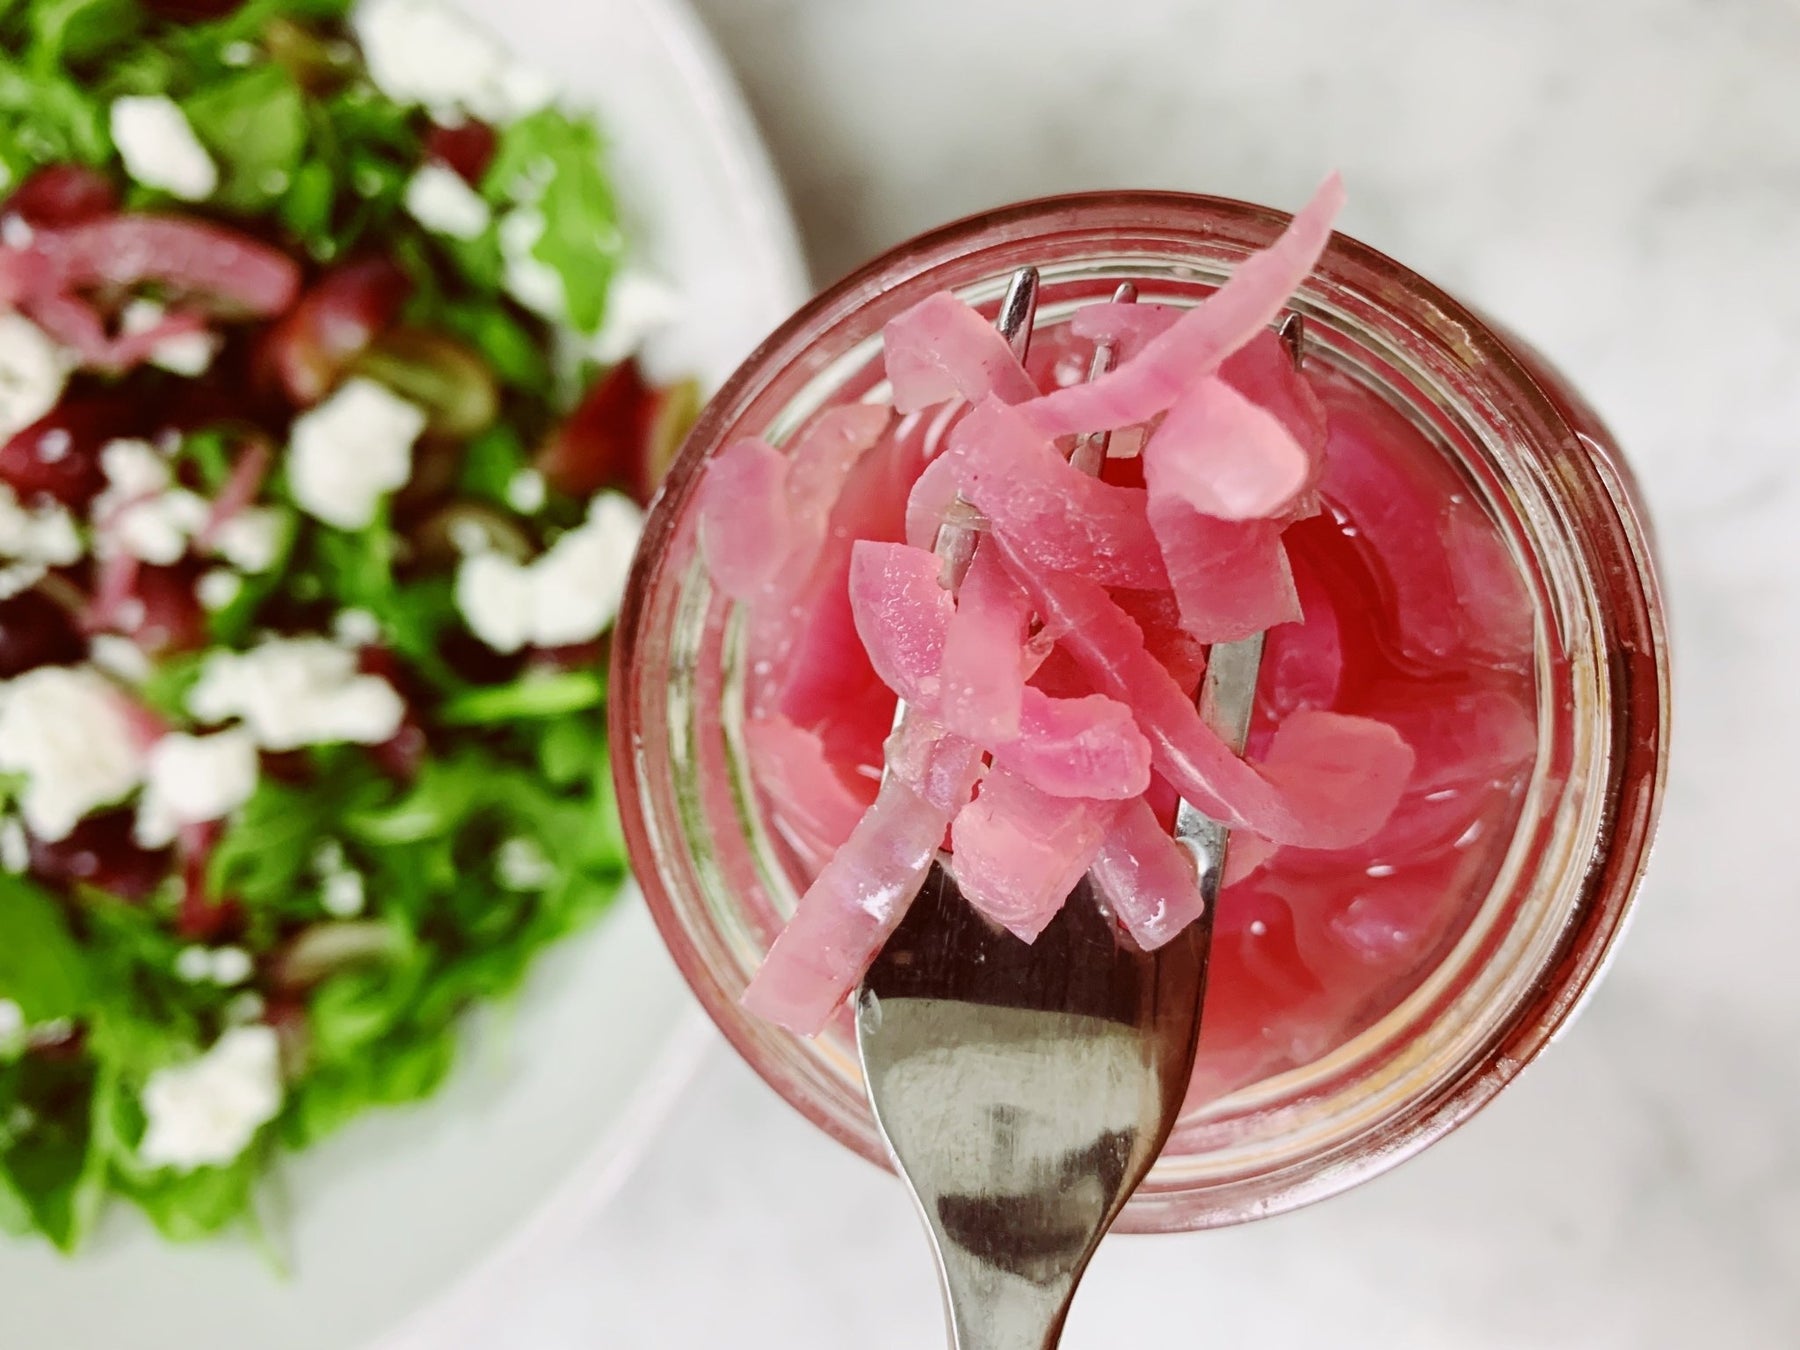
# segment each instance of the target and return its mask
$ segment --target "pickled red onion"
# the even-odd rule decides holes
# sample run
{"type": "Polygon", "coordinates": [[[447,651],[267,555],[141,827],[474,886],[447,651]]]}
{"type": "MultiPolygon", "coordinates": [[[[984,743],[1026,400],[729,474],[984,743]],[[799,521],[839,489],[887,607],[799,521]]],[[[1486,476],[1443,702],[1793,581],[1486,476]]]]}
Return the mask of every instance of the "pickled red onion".
{"type": "Polygon", "coordinates": [[[904,415],[957,397],[974,404],[991,395],[1011,404],[1034,398],[1039,391],[995,326],[971,307],[946,291],[930,295],[888,323],[884,330],[884,355],[895,409],[904,415]]]}
{"type": "Polygon", "coordinates": [[[1214,370],[1273,321],[1316,264],[1330,238],[1332,224],[1345,199],[1341,179],[1333,173],[1270,247],[1245,259],[1217,291],[1144,346],[1136,357],[1096,380],[1059,389],[1020,405],[1037,429],[1051,437],[1123,427],[1144,422],[1169,408],[1195,379],[1214,370]]]}

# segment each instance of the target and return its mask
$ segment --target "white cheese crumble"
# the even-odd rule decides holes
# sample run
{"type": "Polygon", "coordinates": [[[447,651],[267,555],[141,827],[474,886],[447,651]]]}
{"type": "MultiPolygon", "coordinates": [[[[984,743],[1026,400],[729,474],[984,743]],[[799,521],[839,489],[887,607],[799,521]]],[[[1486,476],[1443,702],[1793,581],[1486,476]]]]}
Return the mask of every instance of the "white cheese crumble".
{"type": "Polygon", "coordinates": [[[455,590],[456,603],[474,635],[499,652],[514,652],[527,645],[560,646],[589,641],[604,632],[616,616],[643,524],[642,510],[621,494],[606,491],[592,500],[585,523],[561,536],[544,554],[528,565],[491,551],[466,558],[459,567],[455,590]]]}
{"type": "Polygon", "coordinates": [[[226,946],[215,950],[212,955],[211,974],[213,982],[221,987],[228,988],[243,984],[250,979],[254,971],[253,959],[247,951],[240,947],[226,946]]]}
{"type": "Polygon", "coordinates": [[[495,873],[501,884],[511,890],[528,891],[545,889],[556,880],[556,869],[536,841],[525,837],[507,838],[499,847],[495,856],[495,873]]]}
{"type": "Polygon", "coordinates": [[[346,919],[360,915],[366,907],[366,883],[361,873],[353,870],[343,870],[330,873],[323,879],[320,900],[322,908],[332,917],[346,919]]]}
{"type": "Polygon", "coordinates": [[[288,462],[289,483],[298,504],[312,516],[330,525],[349,530],[368,527],[384,497],[405,484],[410,474],[412,446],[426,425],[425,412],[375,381],[357,376],[345,382],[328,400],[299,417],[293,425],[288,462]]]}
{"type": "Polygon", "coordinates": [[[439,234],[462,240],[475,239],[485,232],[491,223],[491,211],[486,201],[455,171],[441,164],[429,163],[417,170],[406,187],[404,201],[407,211],[425,228],[439,234]]]}
{"type": "Polygon", "coordinates": [[[334,640],[345,647],[355,648],[374,645],[382,639],[382,629],[379,621],[370,611],[354,608],[340,610],[334,617],[332,627],[334,640]]]}
{"type": "Polygon", "coordinates": [[[22,822],[16,818],[9,816],[0,821],[0,870],[11,875],[20,875],[28,870],[30,863],[30,851],[29,840],[22,822]]]}
{"type": "Polygon", "coordinates": [[[161,95],[120,97],[113,102],[110,111],[111,134],[130,176],[143,185],[159,189],[186,200],[202,200],[212,195],[219,185],[218,168],[198,139],[184,113],[173,101],[161,95]]]}
{"type": "Polygon", "coordinates": [[[208,948],[197,945],[190,945],[180,950],[177,954],[174,965],[175,976],[185,983],[198,984],[210,981],[212,972],[212,954],[208,948]]]}
{"type": "Polygon", "coordinates": [[[170,463],[148,442],[135,439],[120,439],[109,442],[101,451],[101,463],[108,485],[93,502],[91,518],[96,530],[98,550],[104,553],[122,552],[151,564],[168,565],[178,561],[186,551],[189,539],[206,525],[211,510],[209,502],[187,489],[172,486],[170,463]]]}
{"type": "Polygon", "coordinates": [[[278,1037],[272,1028],[258,1024],[227,1029],[205,1054],[187,1063],[157,1070],[146,1083],[141,1100],[148,1124],[138,1153],[144,1164],[187,1172],[203,1166],[224,1164],[236,1159],[280,1109],[283,1094],[278,1037]]]}
{"type": "MultiPolygon", "coordinates": [[[[157,342],[149,353],[149,363],[178,375],[195,378],[207,372],[224,341],[219,335],[203,330],[166,337],[157,342]]],[[[119,316],[122,333],[135,335],[153,330],[166,318],[166,309],[154,301],[135,299],[127,304],[119,316]]]]}
{"type": "Polygon", "coordinates": [[[349,742],[375,745],[391,738],[399,729],[406,709],[398,693],[383,678],[358,672],[356,654],[322,637],[273,638],[247,652],[213,651],[187,699],[189,711],[204,721],[220,722],[240,716],[259,745],[270,750],[288,750],[307,745],[349,742]]]}
{"type": "Polygon", "coordinates": [[[542,510],[547,500],[547,484],[543,474],[530,468],[520,470],[511,477],[506,486],[505,495],[508,505],[514,510],[522,514],[530,515],[542,510]]]}
{"type": "Polygon", "coordinates": [[[232,604],[243,590],[243,579],[241,575],[227,568],[216,568],[203,573],[196,585],[196,595],[203,607],[211,611],[221,610],[232,604]]]}
{"type": "Polygon", "coordinates": [[[503,287],[519,302],[547,319],[560,322],[568,313],[567,295],[560,272],[537,257],[533,251],[547,227],[544,218],[534,207],[522,206],[506,214],[500,222],[499,237],[503,262],[503,287]]]}
{"type": "Polygon", "coordinates": [[[174,966],[176,977],[186,983],[193,984],[210,983],[223,988],[230,988],[248,981],[254,973],[254,963],[249,953],[242,948],[231,946],[212,948],[191,944],[177,954],[174,966]]]}
{"type": "Polygon", "coordinates": [[[269,570],[277,559],[284,530],[284,518],[280,509],[269,507],[246,507],[223,522],[212,534],[212,550],[242,572],[256,574],[269,570]]]}
{"type": "Polygon", "coordinates": [[[248,732],[238,728],[203,736],[173,733],[160,737],[151,748],[146,759],[145,790],[138,809],[133,836],[142,847],[157,848],[172,842],[181,826],[222,819],[250,798],[257,785],[259,766],[257,745],[248,732]]]}
{"type": "Polygon", "coordinates": [[[153,666],[147,654],[130,638],[115,634],[97,634],[91,639],[89,653],[90,663],[99,670],[126,684],[139,685],[149,679],[153,672],[153,666]]]}
{"type": "Polygon", "coordinates": [[[549,80],[521,66],[475,21],[438,0],[376,0],[359,8],[354,21],[371,77],[378,88],[399,103],[426,105],[441,120],[451,120],[464,111],[487,120],[505,122],[547,105],[555,92],[549,80]]]}
{"type": "Polygon", "coordinates": [[[0,599],[10,598],[36,584],[50,568],[75,563],[83,554],[83,545],[72,516],[63,508],[53,503],[28,510],[18,500],[10,486],[0,482],[0,599]]]}
{"type": "Polygon", "coordinates": [[[0,440],[8,439],[52,410],[60,398],[74,364],[70,355],[30,320],[15,312],[0,312],[0,440]]]}
{"type": "Polygon", "coordinates": [[[600,328],[588,344],[591,357],[603,364],[614,364],[638,350],[647,338],[666,328],[679,317],[682,307],[679,295],[669,284],[647,271],[628,266],[621,269],[608,284],[603,318],[600,328]]]}
{"type": "Polygon", "coordinates": [[[117,692],[102,676],[87,668],[42,667],[0,685],[0,773],[23,774],[25,783],[18,805],[29,829],[42,840],[55,841],[65,838],[81,818],[97,807],[113,804],[128,795],[143,778],[144,760],[117,692]]]}

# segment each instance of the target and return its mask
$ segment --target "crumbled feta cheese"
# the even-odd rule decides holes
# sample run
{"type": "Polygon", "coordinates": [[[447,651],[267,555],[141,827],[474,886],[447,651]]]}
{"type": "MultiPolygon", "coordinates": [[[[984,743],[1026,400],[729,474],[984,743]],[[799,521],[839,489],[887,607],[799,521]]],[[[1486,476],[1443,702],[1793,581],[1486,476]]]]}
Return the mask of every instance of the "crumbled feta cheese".
{"type": "Polygon", "coordinates": [[[639,349],[647,338],[670,325],[682,313],[679,294],[664,281],[646,271],[628,266],[619,271],[608,284],[603,318],[600,328],[588,345],[592,359],[608,365],[618,362],[639,349]]]}
{"type": "Polygon", "coordinates": [[[150,499],[126,505],[111,519],[100,539],[105,550],[119,549],[149,563],[161,565],[174,564],[184,555],[189,539],[206,524],[210,509],[206,501],[188,490],[176,488],[150,499]]]}
{"type": "Polygon", "coordinates": [[[455,601],[474,635],[499,652],[513,652],[526,645],[559,646],[588,641],[601,635],[615,618],[643,524],[641,509],[619,493],[605,492],[593,499],[585,523],[561,536],[541,557],[526,565],[491,551],[465,559],[458,570],[455,601]]]}
{"type": "Polygon", "coordinates": [[[326,838],[316,845],[313,854],[312,861],[313,869],[323,877],[345,869],[347,865],[346,856],[341,842],[332,838],[326,838]]]}
{"type": "Polygon", "coordinates": [[[156,1070],[145,1084],[141,1100],[148,1124],[138,1154],[150,1167],[171,1167],[186,1173],[202,1166],[227,1164],[239,1156],[261,1128],[279,1113],[283,1095],[278,1037],[272,1027],[257,1025],[234,1027],[224,1032],[207,1053],[185,1064],[156,1070]]]}
{"type": "Polygon", "coordinates": [[[16,818],[9,816],[0,821],[0,870],[11,875],[22,875],[30,866],[30,851],[29,840],[22,822],[16,818]]]}
{"type": "Polygon", "coordinates": [[[530,568],[499,553],[480,553],[462,560],[455,581],[455,601],[471,631],[493,650],[509,653],[518,650],[533,640],[533,576],[530,568]]]}
{"type": "Polygon", "coordinates": [[[490,34],[472,19],[437,0],[375,0],[358,8],[355,23],[371,77],[378,88],[399,103],[425,105],[445,121],[465,110],[489,121],[507,121],[548,104],[555,90],[545,78],[516,64],[490,34]]]}
{"type": "MultiPolygon", "coordinates": [[[[168,460],[146,440],[122,437],[108,442],[101,450],[100,461],[108,485],[102,499],[109,495],[116,502],[127,502],[155,495],[167,489],[172,484],[172,471],[168,460]]],[[[105,514],[97,505],[95,515],[105,514]]]]}
{"type": "Polygon", "coordinates": [[[214,950],[211,959],[211,978],[214,983],[225,988],[237,986],[249,980],[254,972],[254,963],[249,953],[240,947],[227,946],[214,950]]]}
{"type": "Polygon", "coordinates": [[[367,610],[352,608],[339,611],[333,620],[333,639],[345,647],[356,648],[373,645],[381,640],[382,630],[379,620],[367,610]]]}
{"type": "Polygon", "coordinates": [[[11,248],[22,250],[29,247],[35,241],[36,233],[29,223],[16,213],[9,213],[0,218],[0,242],[11,248]]]}
{"type": "Polygon", "coordinates": [[[547,500],[547,484],[543,474],[533,469],[522,469],[513,475],[506,486],[505,495],[508,504],[513,510],[526,515],[534,514],[543,508],[547,500]]]}
{"type": "Polygon", "coordinates": [[[544,216],[533,207],[525,206],[507,213],[501,220],[499,234],[503,263],[503,287],[519,302],[544,317],[557,322],[567,315],[567,294],[560,273],[535,255],[534,250],[546,227],[544,216]]]}
{"type": "Polygon", "coordinates": [[[354,653],[320,636],[271,640],[247,652],[215,651],[209,655],[187,700],[189,711],[204,721],[221,722],[240,716],[260,746],[284,751],[307,745],[348,742],[374,744],[390,739],[400,728],[405,709],[399,694],[381,677],[359,673],[354,653]]]}
{"type": "Polygon", "coordinates": [[[21,1005],[10,999],[0,998],[0,1060],[17,1058],[27,1046],[27,1023],[21,1005]]]}
{"type": "Polygon", "coordinates": [[[243,579],[241,575],[227,568],[215,568],[203,574],[196,584],[196,595],[203,607],[215,612],[229,606],[237,599],[243,588],[243,579]]]}
{"type": "Polygon", "coordinates": [[[212,953],[208,948],[198,945],[190,945],[178,951],[174,965],[175,976],[185,983],[194,984],[209,982],[212,977],[212,953]]]}
{"type": "Polygon", "coordinates": [[[357,376],[345,382],[328,400],[299,417],[293,425],[288,463],[289,483],[298,504],[317,519],[343,529],[365,529],[373,520],[380,502],[405,483],[410,475],[412,446],[426,425],[425,412],[377,382],[357,376]]]}
{"type": "Polygon", "coordinates": [[[0,599],[8,598],[36,584],[51,567],[71,564],[82,556],[83,545],[73,519],[65,509],[52,503],[28,511],[18,500],[10,486],[0,482],[0,599]]]}
{"type": "Polygon", "coordinates": [[[253,990],[246,990],[233,997],[224,1008],[224,1018],[228,1025],[240,1026],[258,1022],[263,1018],[267,1010],[266,1002],[262,995],[253,990]]]}
{"type": "Polygon", "coordinates": [[[221,63],[229,67],[238,68],[250,66],[256,61],[258,53],[254,45],[244,40],[234,40],[223,45],[220,49],[219,55],[221,63]]]}
{"type": "Polygon", "coordinates": [[[15,312],[0,312],[0,440],[8,439],[49,412],[59,401],[74,363],[70,355],[30,320],[15,312]]]}
{"type": "Polygon", "coordinates": [[[168,462],[148,441],[118,438],[102,448],[101,463],[108,485],[94,500],[91,517],[97,532],[97,548],[104,553],[120,552],[157,565],[170,565],[184,556],[190,536],[203,528],[211,512],[207,501],[185,489],[172,486],[172,473],[168,462]]]}
{"type": "Polygon", "coordinates": [[[166,96],[124,96],[114,101],[110,110],[111,134],[131,178],[147,186],[160,189],[185,200],[203,200],[218,189],[218,168],[200,143],[182,110],[166,96]]]}
{"type": "Polygon", "coordinates": [[[116,634],[97,634],[90,641],[90,662],[99,670],[126,684],[139,685],[146,681],[154,671],[148,655],[132,639],[116,634]]]}
{"type": "MultiPolygon", "coordinates": [[[[168,337],[156,343],[149,355],[149,363],[179,375],[194,378],[206,373],[222,344],[222,337],[211,332],[197,331],[168,337]]],[[[150,332],[166,318],[166,309],[154,301],[135,299],[126,305],[120,316],[120,330],[128,335],[150,332]]]]}
{"type": "Polygon", "coordinates": [[[212,550],[241,571],[252,574],[265,572],[274,565],[281,547],[285,523],[281,510],[269,507],[246,507],[228,518],[212,534],[212,550]]]}
{"type": "Polygon", "coordinates": [[[133,837],[144,848],[158,848],[172,842],[181,826],[219,820],[248,800],[256,788],[259,768],[258,749],[250,734],[239,728],[202,736],[174,733],[161,736],[151,748],[146,759],[146,787],[138,808],[133,837]]]}
{"type": "Polygon", "coordinates": [[[642,509],[622,494],[608,491],[593,498],[583,525],[563,535],[534,565],[537,645],[555,645],[586,641],[599,636],[616,617],[644,524],[642,509]]]}
{"type": "Polygon", "coordinates": [[[329,873],[322,882],[320,901],[322,908],[332,917],[346,919],[360,915],[366,907],[366,883],[361,873],[353,870],[342,870],[329,873]]]}
{"type": "Polygon", "coordinates": [[[406,187],[404,201],[407,211],[425,228],[436,233],[463,240],[475,239],[485,231],[491,222],[491,213],[487,203],[459,174],[444,165],[429,163],[417,170],[406,187]]]}
{"type": "Polygon", "coordinates": [[[133,731],[114,686],[89,668],[41,667],[0,685],[0,772],[23,774],[26,783],[18,803],[28,828],[41,839],[55,841],[65,838],[81,818],[94,809],[123,799],[141,782],[145,759],[134,740],[133,731]]]}
{"type": "Polygon", "coordinates": [[[516,891],[543,890],[556,880],[556,869],[536,841],[525,837],[513,837],[504,841],[497,850],[495,857],[496,876],[503,886],[516,891]]]}

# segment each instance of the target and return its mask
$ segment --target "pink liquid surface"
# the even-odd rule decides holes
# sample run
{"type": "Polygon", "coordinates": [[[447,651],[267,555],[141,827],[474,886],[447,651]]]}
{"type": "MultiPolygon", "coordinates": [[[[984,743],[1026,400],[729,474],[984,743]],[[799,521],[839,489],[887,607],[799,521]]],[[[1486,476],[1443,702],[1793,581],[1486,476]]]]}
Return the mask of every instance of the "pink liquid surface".
{"type": "MultiPolygon", "coordinates": [[[[1332,417],[1323,511],[1290,527],[1286,538],[1307,620],[1270,629],[1249,752],[1254,759],[1280,718],[1303,707],[1377,716],[1398,728],[1419,760],[1402,805],[1375,839],[1334,853],[1283,848],[1220,896],[1199,1058],[1188,1100],[1191,1107],[1329,1053],[1400,1004],[1460,934],[1500,867],[1516,823],[1536,747],[1532,614],[1526,590],[1496,529],[1452,466],[1410,422],[1348,379],[1308,370],[1332,417]]],[[[785,769],[751,737],[751,763],[772,823],[799,880],[810,879],[874,792],[895,699],[874,675],[852,625],[846,587],[850,543],[859,538],[902,540],[907,490],[941,440],[942,419],[931,412],[904,421],[858,465],[836,507],[827,551],[795,610],[749,634],[751,720],[778,716],[818,737],[830,767],[824,777],[785,769]]],[[[1144,594],[1116,593],[1177,679],[1193,684],[1203,655],[1176,627],[1172,608],[1144,594]]],[[[1042,386],[1081,377],[1091,353],[1087,345],[1055,328],[1039,335],[1030,365],[1042,386]]],[[[1107,478],[1141,484],[1135,459],[1109,460],[1107,478]]],[[[1038,678],[1053,682],[1068,674],[1053,657],[1038,678]]]]}

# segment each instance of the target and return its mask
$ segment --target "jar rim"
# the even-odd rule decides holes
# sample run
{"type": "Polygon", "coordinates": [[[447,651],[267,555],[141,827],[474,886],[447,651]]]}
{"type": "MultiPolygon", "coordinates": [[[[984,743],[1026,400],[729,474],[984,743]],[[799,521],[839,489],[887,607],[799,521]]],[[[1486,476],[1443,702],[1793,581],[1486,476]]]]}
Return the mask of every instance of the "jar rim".
{"type": "MultiPolygon", "coordinates": [[[[1337,233],[1307,288],[1332,287],[1382,301],[1381,312],[1449,350],[1502,405],[1521,438],[1557,460],[1602,538],[1593,571],[1609,589],[1601,618],[1621,659],[1604,673],[1610,692],[1608,814],[1594,840],[1586,894],[1551,964],[1541,971],[1503,1030],[1437,1098],[1379,1126],[1366,1141],[1364,1165],[1328,1167],[1276,1187],[1256,1202],[1254,1214],[1277,1213],[1342,1190],[1410,1156],[1473,1115],[1543,1049],[1593,988],[1618,940],[1647,856],[1665,779],[1669,704],[1666,638],[1648,530],[1634,501],[1631,477],[1598,420],[1534,351],[1419,274],[1366,244],[1337,233]]],[[[1021,252],[1050,238],[1092,236],[1112,242],[1203,242],[1231,258],[1266,247],[1290,219],[1281,211],[1231,199],[1137,189],[1040,198],[964,217],[907,240],[824,289],[771,334],[738,368],[702,413],[660,496],[622,609],[614,659],[617,690],[646,606],[656,558],[670,543],[708,454],[746,422],[774,380],[804,366],[824,338],[874,324],[878,311],[902,308],[907,287],[925,288],[940,269],[991,253],[995,275],[1030,259],[1021,252]]],[[[778,1090],[748,1030],[724,1002],[666,904],[653,903],[654,916],[681,969],[735,1049],[778,1090]]],[[[1157,1229],[1238,1221],[1250,1212],[1170,1213],[1153,1206],[1129,1225],[1157,1229]]],[[[614,760],[629,834],[643,805],[636,754],[614,760]]],[[[878,1145],[809,1110],[806,1118],[879,1163],[878,1145]]],[[[613,703],[615,745],[633,745],[629,695],[613,703]]]]}

